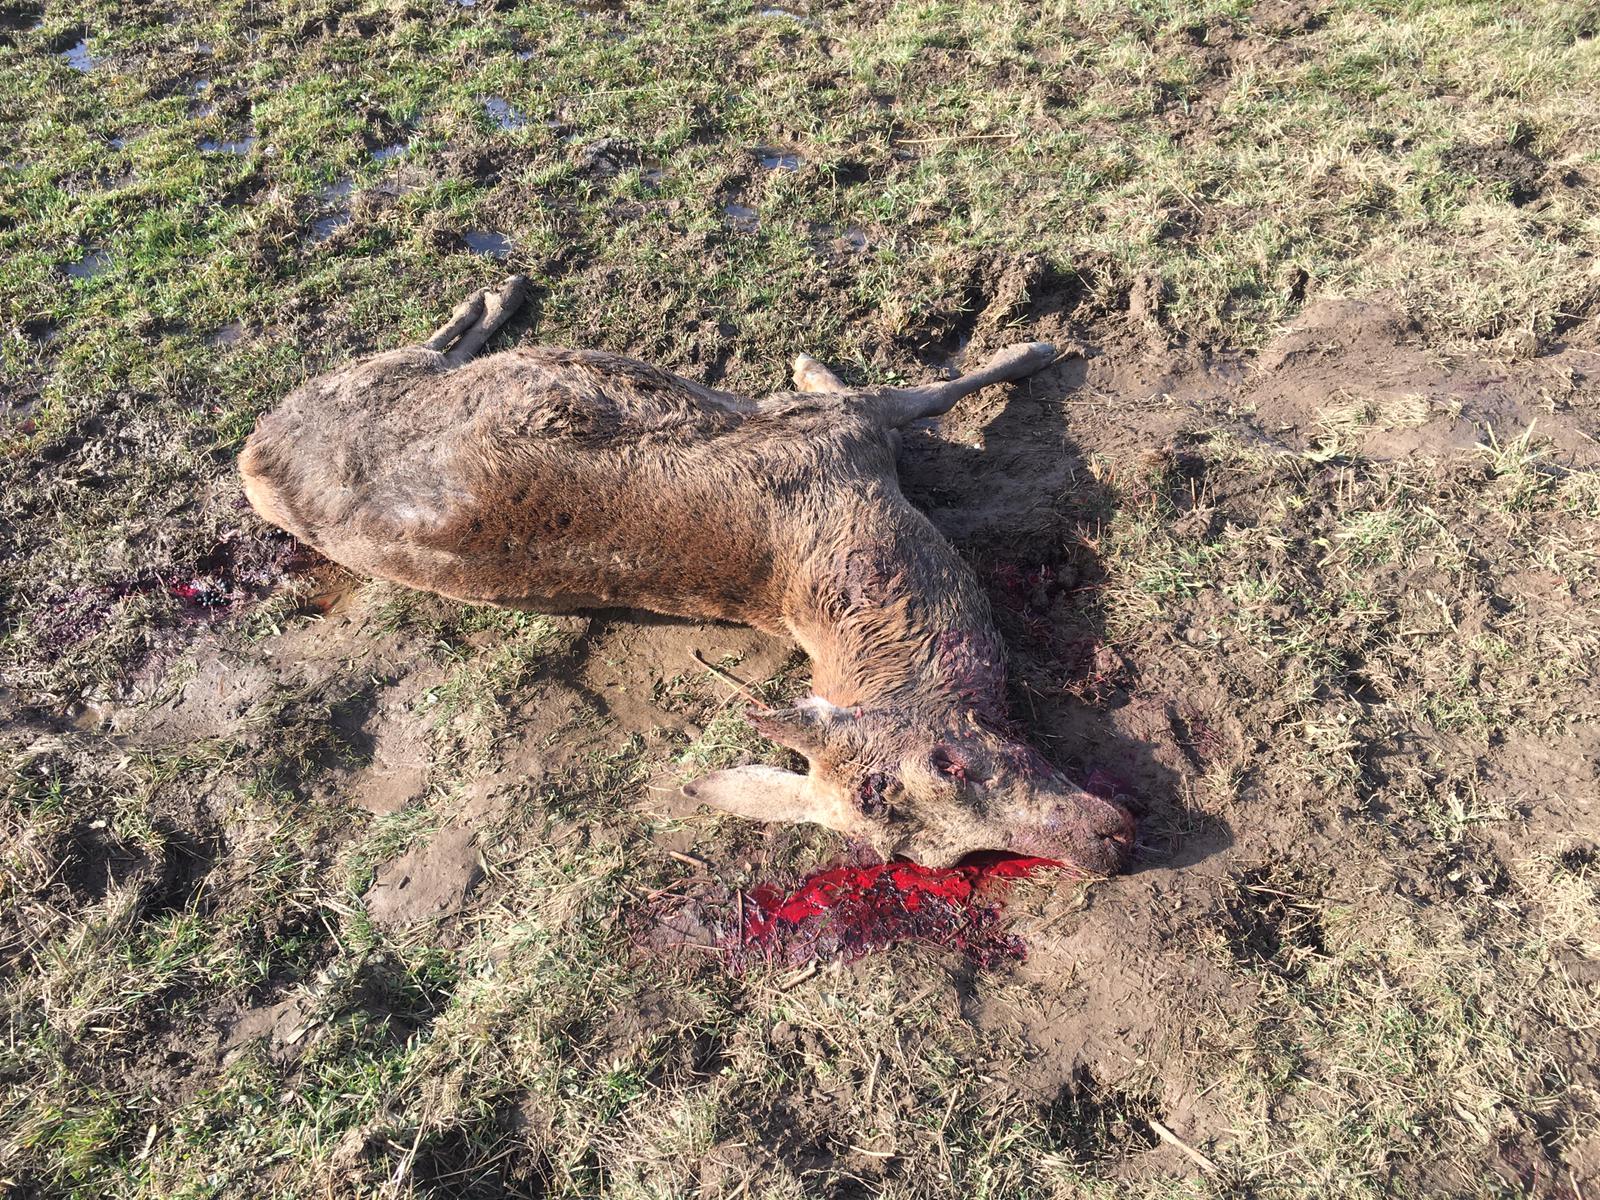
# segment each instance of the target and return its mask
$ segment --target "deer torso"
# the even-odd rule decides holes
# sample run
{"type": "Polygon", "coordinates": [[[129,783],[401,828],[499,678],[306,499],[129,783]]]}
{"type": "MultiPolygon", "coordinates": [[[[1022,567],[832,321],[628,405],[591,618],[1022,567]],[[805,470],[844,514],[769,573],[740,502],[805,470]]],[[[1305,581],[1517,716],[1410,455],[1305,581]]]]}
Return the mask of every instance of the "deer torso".
{"type": "Polygon", "coordinates": [[[386,354],[312,380],[288,398],[251,437],[242,464],[252,501],[270,506],[292,533],[350,569],[470,601],[540,609],[625,605],[676,615],[729,619],[788,632],[796,572],[841,531],[894,534],[884,509],[906,506],[894,483],[892,447],[884,429],[851,397],[781,394],[756,404],[699,387],[670,374],[620,356],[539,348],[508,351],[444,372],[434,351],[412,349],[386,354]]]}

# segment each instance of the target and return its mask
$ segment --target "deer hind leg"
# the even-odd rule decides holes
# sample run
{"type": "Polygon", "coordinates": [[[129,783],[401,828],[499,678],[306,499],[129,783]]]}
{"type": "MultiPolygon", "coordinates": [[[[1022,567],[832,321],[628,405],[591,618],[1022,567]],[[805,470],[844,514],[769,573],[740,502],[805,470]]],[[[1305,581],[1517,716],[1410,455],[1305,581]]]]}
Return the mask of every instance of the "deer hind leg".
{"type": "Polygon", "coordinates": [[[883,415],[890,427],[897,428],[917,419],[940,415],[950,410],[960,399],[990,385],[1018,380],[1036,374],[1054,363],[1059,356],[1055,347],[1049,343],[1038,342],[1013,345],[1001,350],[978,370],[949,381],[912,388],[889,388],[878,393],[884,402],[883,415]]]}
{"type": "Polygon", "coordinates": [[[425,349],[444,352],[470,327],[478,322],[483,314],[486,289],[479,289],[471,294],[456,307],[448,321],[421,344],[425,349]]]}
{"type": "Polygon", "coordinates": [[[445,360],[448,366],[459,366],[470,360],[517,309],[526,297],[528,279],[521,274],[508,277],[498,288],[477,290],[470,295],[454,310],[449,321],[422,344],[425,348],[446,353],[445,360]]]}
{"type": "Polygon", "coordinates": [[[845,384],[828,368],[818,360],[809,355],[802,353],[794,359],[792,376],[794,385],[798,391],[806,393],[841,393],[848,390],[845,384]]]}

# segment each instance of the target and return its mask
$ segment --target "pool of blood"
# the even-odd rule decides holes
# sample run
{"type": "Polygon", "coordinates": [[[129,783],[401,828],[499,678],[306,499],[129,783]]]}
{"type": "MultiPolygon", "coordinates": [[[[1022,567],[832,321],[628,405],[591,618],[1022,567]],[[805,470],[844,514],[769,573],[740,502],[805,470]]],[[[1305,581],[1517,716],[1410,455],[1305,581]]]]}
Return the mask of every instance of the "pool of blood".
{"type": "Polygon", "coordinates": [[[90,637],[106,625],[118,605],[133,596],[163,594],[175,601],[174,609],[179,619],[199,619],[229,614],[272,587],[283,574],[306,569],[320,558],[277,530],[255,531],[235,530],[196,556],[145,566],[129,576],[56,594],[47,602],[36,627],[44,651],[55,656],[90,637]]]}
{"type": "Polygon", "coordinates": [[[854,959],[905,941],[929,944],[963,953],[983,966],[1026,957],[1024,940],[1003,930],[1001,919],[1004,895],[1012,882],[1044,870],[1071,870],[1065,864],[1049,859],[993,855],[953,867],[932,868],[901,861],[865,866],[837,866],[814,874],[789,891],[768,883],[744,892],[730,949],[737,967],[761,962],[797,965],[819,959],[854,959]]]}

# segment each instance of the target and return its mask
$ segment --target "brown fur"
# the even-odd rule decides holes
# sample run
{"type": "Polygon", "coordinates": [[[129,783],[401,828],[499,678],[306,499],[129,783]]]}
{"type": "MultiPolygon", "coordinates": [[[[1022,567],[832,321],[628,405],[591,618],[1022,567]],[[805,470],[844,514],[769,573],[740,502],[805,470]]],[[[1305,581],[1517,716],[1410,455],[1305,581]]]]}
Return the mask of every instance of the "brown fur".
{"type": "Polygon", "coordinates": [[[978,375],[928,388],[849,391],[813,359],[796,364],[797,383],[812,390],[753,401],[710,390],[634,360],[599,352],[533,348],[469,358],[520,297],[521,281],[511,280],[500,294],[474,297],[428,345],[439,346],[489,301],[465,352],[415,347],[384,354],[313,379],[262,420],[239,460],[247,494],[258,513],[349,568],[466,601],[547,610],[619,605],[684,616],[734,620],[795,637],[814,662],[814,697],[791,710],[757,715],[760,728],[809,757],[810,776],[753,767],[715,773],[690,783],[685,793],[757,819],[814,820],[873,840],[881,850],[944,862],[983,848],[1066,857],[1097,871],[1119,868],[1131,847],[1132,822],[1123,810],[1076,789],[1004,730],[1004,656],[983,595],[966,564],[899,490],[894,462],[899,424],[940,411],[985,382],[1023,376],[1054,359],[1049,346],[1013,347],[978,375]]]}

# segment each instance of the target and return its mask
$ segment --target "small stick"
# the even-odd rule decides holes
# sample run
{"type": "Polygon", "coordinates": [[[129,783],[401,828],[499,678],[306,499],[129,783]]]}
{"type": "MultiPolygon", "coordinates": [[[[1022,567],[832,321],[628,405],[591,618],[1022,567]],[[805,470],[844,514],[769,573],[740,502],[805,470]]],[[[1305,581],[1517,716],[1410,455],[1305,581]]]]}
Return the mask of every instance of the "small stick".
{"type": "Polygon", "coordinates": [[[423,1120],[419,1119],[414,1140],[410,1147],[402,1157],[390,1182],[391,1190],[397,1189],[414,1162],[419,1148],[423,1129],[423,1120]]]}
{"type": "Polygon", "coordinates": [[[938,983],[932,983],[924,988],[890,1014],[890,1020],[896,1020],[911,1008],[932,994],[938,987],[938,983]]]}
{"type": "Polygon", "coordinates": [[[682,887],[694,884],[708,884],[713,882],[709,876],[697,875],[680,879],[663,887],[654,890],[648,893],[645,898],[647,901],[656,899],[662,896],[675,891],[682,887]]]}
{"type": "Polygon", "coordinates": [[[816,974],[818,967],[817,962],[814,960],[795,974],[786,979],[778,981],[776,990],[783,992],[791,989],[816,974]]]}
{"type": "Polygon", "coordinates": [[[968,133],[933,137],[898,139],[902,144],[915,145],[938,144],[963,140],[992,140],[1009,139],[1014,140],[1024,135],[1013,133],[996,133],[982,134],[968,133]]]}
{"type": "Polygon", "coordinates": [[[684,853],[672,850],[664,851],[670,858],[703,871],[709,871],[709,865],[703,860],[684,853]]]}
{"type": "Polygon", "coordinates": [[[1217,1173],[1218,1168],[1214,1162],[1179,1138],[1169,1129],[1154,1117],[1146,1117],[1147,1123],[1162,1141],[1178,1149],[1192,1160],[1204,1171],[1211,1174],[1217,1173]]]}
{"type": "Polygon", "coordinates": [[[735,689],[737,693],[749,703],[762,711],[769,711],[770,707],[756,695],[750,687],[719,667],[708,662],[694,649],[690,649],[689,654],[698,664],[721,679],[735,689]]]}
{"type": "Polygon", "coordinates": [[[957,1090],[952,1089],[950,1097],[939,1126],[939,1135],[942,1141],[943,1136],[953,1112],[959,1093],[957,1090]]]}

